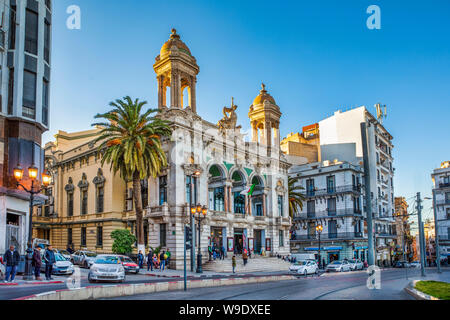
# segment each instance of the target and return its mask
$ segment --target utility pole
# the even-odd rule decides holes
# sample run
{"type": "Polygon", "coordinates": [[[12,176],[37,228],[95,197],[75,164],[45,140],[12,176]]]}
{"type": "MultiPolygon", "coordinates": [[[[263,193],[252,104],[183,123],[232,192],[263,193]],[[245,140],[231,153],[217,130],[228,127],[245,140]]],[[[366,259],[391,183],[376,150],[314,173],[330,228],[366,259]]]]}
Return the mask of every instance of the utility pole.
{"type": "Polygon", "coordinates": [[[192,174],[188,177],[190,177],[190,194],[189,198],[190,204],[189,214],[190,218],[190,225],[192,232],[192,242],[190,255],[191,259],[191,272],[195,272],[195,247],[196,243],[195,230],[195,223],[194,218],[192,213],[193,203],[194,198],[193,195],[194,190],[193,186],[194,174],[192,174]]]}
{"type": "Polygon", "coordinates": [[[435,235],[435,244],[436,256],[437,272],[440,273],[441,273],[440,261],[440,248],[439,244],[438,227],[437,211],[436,204],[436,196],[435,189],[432,190],[433,196],[433,207],[434,215],[435,235]]]}
{"type": "Polygon", "coordinates": [[[424,231],[421,214],[422,207],[421,202],[421,196],[419,191],[417,194],[417,207],[418,215],[419,235],[420,250],[421,262],[421,276],[425,278],[425,260],[426,262],[425,255],[425,248],[424,231]]]}
{"type": "Polygon", "coordinates": [[[373,221],[372,210],[372,202],[370,184],[370,172],[368,148],[366,122],[362,122],[361,125],[362,147],[363,151],[364,173],[365,189],[366,211],[367,216],[368,236],[368,265],[371,266],[375,264],[374,247],[373,221]]]}

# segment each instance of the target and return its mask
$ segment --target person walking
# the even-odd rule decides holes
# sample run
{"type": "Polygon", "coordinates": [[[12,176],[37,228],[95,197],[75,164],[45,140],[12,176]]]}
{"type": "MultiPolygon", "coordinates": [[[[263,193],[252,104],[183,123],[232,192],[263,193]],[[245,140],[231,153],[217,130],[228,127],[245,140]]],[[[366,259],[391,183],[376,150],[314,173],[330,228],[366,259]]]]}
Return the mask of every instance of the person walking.
{"type": "Polygon", "coordinates": [[[32,265],[34,269],[35,279],[39,281],[43,279],[40,276],[41,269],[42,263],[41,257],[40,250],[37,246],[36,248],[35,246],[32,258],[32,265]]]}
{"type": "Polygon", "coordinates": [[[221,251],[221,260],[224,260],[225,256],[225,248],[222,244],[221,251]]]}
{"type": "Polygon", "coordinates": [[[144,254],[143,256],[141,249],[138,254],[138,264],[140,269],[144,268],[143,267],[144,261],[144,254]]]}
{"type": "Polygon", "coordinates": [[[11,245],[9,249],[5,252],[4,257],[4,261],[6,265],[5,284],[10,278],[9,282],[13,282],[15,278],[17,267],[20,261],[20,257],[19,253],[15,249],[14,245],[11,245]]]}
{"type": "Polygon", "coordinates": [[[167,257],[166,262],[166,267],[168,268],[170,267],[170,263],[171,253],[169,250],[169,247],[166,252],[167,257]]]}
{"type": "Polygon", "coordinates": [[[153,253],[151,249],[150,249],[147,256],[147,271],[150,271],[150,268],[152,272],[153,270],[153,253]]]}
{"type": "Polygon", "coordinates": [[[247,250],[245,248],[242,255],[244,266],[246,266],[248,258],[247,250]]]}
{"type": "Polygon", "coordinates": [[[233,273],[235,273],[236,263],[236,257],[237,256],[233,255],[232,260],[232,267],[233,273]]]}
{"type": "Polygon", "coordinates": [[[164,270],[165,266],[165,254],[164,249],[160,254],[160,271],[162,272],[164,270]]]}
{"type": "Polygon", "coordinates": [[[45,250],[44,259],[46,264],[45,271],[46,280],[53,280],[53,278],[51,277],[53,269],[53,265],[56,261],[55,259],[55,255],[53,251],[52,246],[53,245],[49,244],[46,251],[45,250]]]}

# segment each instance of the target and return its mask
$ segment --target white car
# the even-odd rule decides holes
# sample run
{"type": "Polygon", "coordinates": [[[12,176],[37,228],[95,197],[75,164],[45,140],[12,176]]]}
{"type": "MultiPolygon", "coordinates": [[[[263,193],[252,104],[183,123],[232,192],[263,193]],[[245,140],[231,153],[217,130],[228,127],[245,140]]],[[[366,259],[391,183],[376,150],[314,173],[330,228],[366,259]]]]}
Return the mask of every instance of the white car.
{"type": "Polygon", "coordinates": [[[409,267],[414,268],[421,268],[421,263],[418,261],[414,261],[410,263],[409,266],[409,267]]]}
{"type": "Polygon", "coordinates": [[[4,280],[6,271],[6,268],[4,264],[0,261],[0,280],[4,280]]]}
{"type": "Polygon", "coordinates": [[[327,272],[335,271],[338,272],[350,271],[350,264],[347,260],[343,260],[341,261],[333,261],[332,263],[328,264],[325,270],[327,272]]]}
{"type": "Polygon", "coordinates": [[[350,263],[350,269],[353,271],[359,270],[363,270],[364,269],[364,265],[362,261],[359,259],[351,259],[347,261],[350,263]]]}
{"type": "Polygon", "coordinates": [[[94,261],[89,271],[88,280],[90,283],[98,281],[112,281],[125,282],[125,270],[120,260],[117,255],[98,255],[94,261]]]}
{"type": "Polygon", "coordinates": [[[316,261],[308,260],[302,260],[304,261],[299,261],[291,265],[289,270],[296,273],[301,275],[314,274],[318,274],[319,270],[317,263],[314,262],[316,261]]]}

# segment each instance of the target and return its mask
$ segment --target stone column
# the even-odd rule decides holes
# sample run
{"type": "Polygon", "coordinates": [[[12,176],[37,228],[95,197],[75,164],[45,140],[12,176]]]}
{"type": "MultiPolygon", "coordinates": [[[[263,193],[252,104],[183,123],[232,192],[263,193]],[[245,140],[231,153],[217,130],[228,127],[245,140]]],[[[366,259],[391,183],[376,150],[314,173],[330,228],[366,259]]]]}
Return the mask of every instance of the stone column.
{"type": "Polygon", "coordinates": [[[251,125],[252,127],[252,142],[258,142],[258,132],[257,123],[255,120],[254,123],[253,121],[251,125]]]}
{"type": "Polygon", "coordinates": [[[169,107],[176,107],[176,85],[177,81],[176,80],[177,76],[175,72],[172,72],[171,76],[171,80],[170,85],[171,83],[171,88],[170,92],[171,98],[170,96],[171,106],[169,107]]]}
{"type": "Polygon", "coordinates": [[[266,209],[266,199],[267,197],[265,192],[264,191],[263,198],[263,216],[267,216],[266,209]]]}
{"type": "Polygon", "coordinates": [[[161,109],[163,105],[164,107],[165,102],[164,95],[165,97],[164,82],[164,76],[160,75],[158,78],[158,108],[161,109]]]}
{"type": "Polygon", "coordinates": [[[196,84],[197,80],[195,76],[191,77],[190,90],[190,105],[191,109],[195,114],[196,112],[196,84]]]}
{"type": "Polygon", "coordinates": [[[265,135],[265,145],[266,143],[267,147],[271,147],[272,145],[272,135],[271,133],[272,123],[268,121],[265,121],[264,127],[265,135]]]}

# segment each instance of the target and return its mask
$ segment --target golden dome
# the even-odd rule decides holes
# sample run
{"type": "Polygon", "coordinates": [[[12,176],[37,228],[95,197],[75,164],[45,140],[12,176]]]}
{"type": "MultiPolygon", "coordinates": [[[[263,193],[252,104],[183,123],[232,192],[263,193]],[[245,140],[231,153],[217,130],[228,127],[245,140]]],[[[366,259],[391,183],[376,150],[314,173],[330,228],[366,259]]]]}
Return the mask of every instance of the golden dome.
{"type": "Polygon", "coordinates": [[[176,29],[172,29],[171,31],[172,33],[169,40],[165,42],[161,49],[160,54],[161,57],[169,54],[172,47],[173,46],[177,47],[178,49],[179,50],[191,56],[191,52],[187,46],[184,42],[180,40],[180,36],[176,33],[176,29]]]}
{"type": "Polygon", "coordinates": [[[273,97],[269,94],[267,92],[265,89],[265,86],[263,82],[262,84],[262,90],[261,90],[259,95],[255,98],[253,102],[253,106],[260,105],[258,104],[263,104],[265,100],[267,100],[271,103],[275,105],[276,105],[276,103],[273,97]]]}

